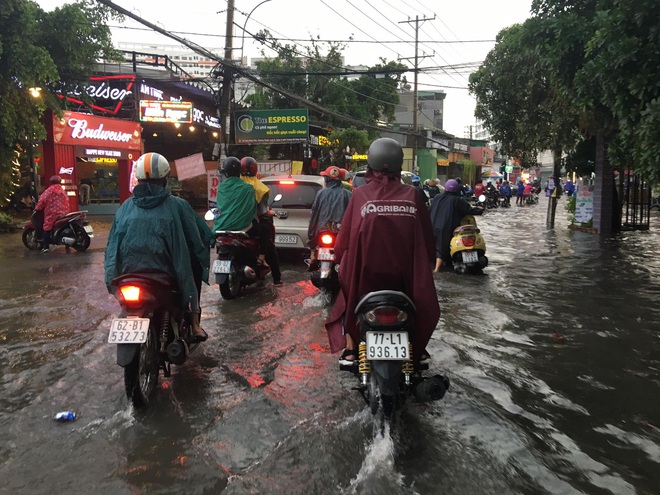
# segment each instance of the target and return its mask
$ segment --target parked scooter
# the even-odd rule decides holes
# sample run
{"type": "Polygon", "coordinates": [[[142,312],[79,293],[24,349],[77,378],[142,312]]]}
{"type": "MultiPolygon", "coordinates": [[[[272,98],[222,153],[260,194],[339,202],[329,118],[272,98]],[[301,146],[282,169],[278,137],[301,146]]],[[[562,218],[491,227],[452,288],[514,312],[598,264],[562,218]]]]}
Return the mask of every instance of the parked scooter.
{"type": "Polygon", "coordinates": [[[310,278],[313,285],[332,298],[338,294],[340,288],[338,274],[339,265],[335,261],[334,248],[339,229],[339,224],[318,232],[317,239],[317,259],[312,271],[310,273],[310,278]]]}
{"type": "Polygon", "coordinates": [[[376,415],[381,422],[381,433],[386,421],[394,420],[394,414],[410,397],[420,402],[427,402],[441,399],[449,388],[449,379],[441,375],[423,377],[422,371],[428,370],[428,364],[421,363],[415,369],[412,359],[413,350],[410,335],[414,333],[414,320],[415,306],[409,297],[401,291],[381,290],[366,294],[357,305],[355,311],[358,316],[360,339],[358,350],[359,359],[350,365],[340,365],[340,369],[354,372],[360,379],[360,391],[371,409],[372,414],[376,415]]]}
{"type": "MultiPolygon", "coordinates": [[[[93,237],[93,229],[86,218],[87,211],[76,211],[57,218],[53,227],[50,242],[51,245],[64,245],[68,247],[72,247],[77,251],[85,251],[89,246],[93,237]]],[[[32,214],[31,219],[23,228],[22,240],[25,246],[31,250],[38,250],[46,246],[42,246],[42,240],[37,234],[37,225],[43,225],[43,210],[35,210],[32,214]]]]}
{"type": "MultiPolygon", "coordinates": [[[[250,236],[244,231],[215,231],[218,259],[214,261],[211,270],[215,275],[215,281],[219,286],[221,296],[226,300],[231,300],[238,296],[243,288],[265,278],[271,271],[270,267],[262,261],[259,239],[250,236]]],[[[206,212],[205,219],[210,222],[215,219],[218,212],[217,208],[206,212]]],[[[274,197],[273,202],[282,198],[279,194],[274,197]]]]}
{"type": "Polygon", "coordinates": [[[488,259],[485,254],[486,252],[486,244],[484,239],[476,225],[476,221],[473,215],[466,215],[461,221],[461,225],[454,230],[454,235],[450,242],[450,253],[453,267],[456,273],[463,274],[467,272],[476,273],[482,273],[483,269],[488,265],[488,259]]]}
{"type": "Polygon", "coordinates": [[[190,314],[180,307],[180,296],[176,282],[170,275],[161,272],[126,274],[116,278],[112,283],[117,289],[115,295],[121,306],[120,317],[113,319],[107,342],[111,344],[117,344],[117,364],[124,368],[124,381],[127,398],[137,407],[146,407],[152,399],[157,386],[160,370],[163,370],[165,378],[171,375],[171,364],[180,365],[185,362],[189,354],[199,345],[192,333],[190,314]]]}

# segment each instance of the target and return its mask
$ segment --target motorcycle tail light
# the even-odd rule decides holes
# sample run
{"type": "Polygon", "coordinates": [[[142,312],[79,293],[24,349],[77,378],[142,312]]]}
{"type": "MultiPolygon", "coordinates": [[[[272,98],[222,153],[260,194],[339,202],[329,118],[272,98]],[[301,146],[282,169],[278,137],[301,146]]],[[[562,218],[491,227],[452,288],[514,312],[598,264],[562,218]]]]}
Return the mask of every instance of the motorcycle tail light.
{"type": "Polygon", "coordinates": [[[323,234],[320,239],[321,244],[325,246],[331,246],[333,245],[335,241],[335,237],[333,235],[329,234],[323,234]]]}
{"type": "Polygon", "coordinates": [[[388,325],[405,322],[408,317],[407,313],[395,307],[384,307],[376,308],[366,313],[365,318],[369,323],[379,325],[388,325]]]}
{"type": "Polygon", "coordinates": [[[462,244],[466,247],[473,247],[475,244],[475,238],[473,237],[463,237],[461,238],[462,244]]]}
{"type": "Polygon", "coordinates": [[[124,301],[131,303],[139,302],[141,294],[141,288],[137,286],[121,286],[119,289],[124,301]]]}

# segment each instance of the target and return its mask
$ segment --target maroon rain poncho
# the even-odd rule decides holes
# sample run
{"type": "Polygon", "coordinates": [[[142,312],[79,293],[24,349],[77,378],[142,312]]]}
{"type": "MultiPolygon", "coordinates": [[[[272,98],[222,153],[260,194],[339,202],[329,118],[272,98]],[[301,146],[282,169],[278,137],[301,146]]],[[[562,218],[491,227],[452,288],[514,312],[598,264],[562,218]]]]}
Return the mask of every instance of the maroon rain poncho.
{"type": "Polygon", "coordinates": [[[350,334],[354,342],[359,342],[359,334],[354,309],[361,298],[368,292],[379,290],[398,290],[408,295],[416,305],[415,328],[411,335],[414,362],[418,362],[438,322],[440,311],[432,273],[432,264],[436,259],[430,218],[423,200],[414,187],[401,184],[399,175],[393,175],[367,169],[367,184],[354,190],[343,219],[335,248],[335,256],[340,265],[339,275],[341,290],[325,324],[329,337],[332,352],[337,352],[345,347],[346,339],[342,329],[342,320],[346,332],[350,334]]]}

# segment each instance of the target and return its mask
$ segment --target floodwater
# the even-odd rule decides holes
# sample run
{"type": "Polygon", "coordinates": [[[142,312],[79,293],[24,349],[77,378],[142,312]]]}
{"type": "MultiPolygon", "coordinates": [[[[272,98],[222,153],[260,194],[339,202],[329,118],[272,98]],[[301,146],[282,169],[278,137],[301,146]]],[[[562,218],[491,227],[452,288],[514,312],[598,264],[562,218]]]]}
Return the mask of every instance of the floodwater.
{"type": "Polygon", "coordinates": [[[67,254],[59,247],[46,254],[27,252],[16,233],[0,237],[0,492],[27,494],[216,494],[660,494],[660,218],[653,218],[650,232],[624,232],[611,239],[568,230],[561,201],[555,230],[545,229],[546,204],[488,212],[477,220],[487,241],[490,265],[482,277],[443,272],[434,276],[443,314],[429,348],[434,360],[430,372],[448,374],[453,387],[441,402],[407,405],[394,433],[376,438],[372,420],[352,375],[338,371],[321,324],[330,308],[310,283],[299,255],[283,261],[283,286],[274,289],[271,283],[247,288],[244,298],[223,302],[216,285],[203,288],[203,324],[211,338],[166,380],[162,376],[154,405],[145,413],[133,411],[124,395],[122,370],[115,363],[115,346],[105,343],[110,324],[119,307],[103,286],[103,240],[108,224],[92,220],[98,234],[88,252],[67,254]],[[53,413],[71,409],[79,415],[74,423],[55,423],[53,413]]]}

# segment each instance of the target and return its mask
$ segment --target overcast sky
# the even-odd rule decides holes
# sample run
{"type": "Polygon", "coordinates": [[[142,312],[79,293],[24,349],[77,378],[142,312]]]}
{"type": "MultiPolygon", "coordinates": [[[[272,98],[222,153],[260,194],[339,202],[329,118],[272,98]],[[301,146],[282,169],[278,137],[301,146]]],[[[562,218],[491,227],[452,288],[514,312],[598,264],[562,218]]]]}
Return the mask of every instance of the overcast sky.
{"type": "MultiPolygon", "coordinates": [[[[447,94],[445,101],[444,130],[460,137],[465,136],[467,127],[474,124],[474,100],[467,91],[469,72],[475,69],[460,69],[460,65],[482,62],[494,44],[495,37],[502,28],[524,21],[529,15],[531,0],[453,0],[235,0],[234,33],[234,58],[239,59],[243,43],[243,54],[249,58],[260,57],[263,47],[252,41],[248,33],[243,40],[243,25],[249,34],[267,28],[284,43],[295,44],[302,50],[311,36],[325,40],[347,40],[352,37],[344,51],[345,63],[349,65],[375,65],[381,57],[390,60],[414,57],[415,17],[430,19],[419,23],[419,67],[424,68],[438,68],[419,76],[419,90],[444,90],[447,94]]],[[[187,0],[179,3],[169,0],[114,0],[117,4],[164,28],[210,49],[224,49],[227,14],[227,0],[187,0]]],[[[128,19],[120,26],[113,22],[113,41],[118,42],[139,42],[170,45],[177,43],[128,19]]],[[[70,2],[61,0],[36,0],[46,11],[70,2]]],[[[413,60],[401,60],[412,68],[413,60]]],[[[406,75],[412,85],[413,72],[406,75]]],[[[273,51],[267,50],[266,56],[274,56],[273,51]]]]}

